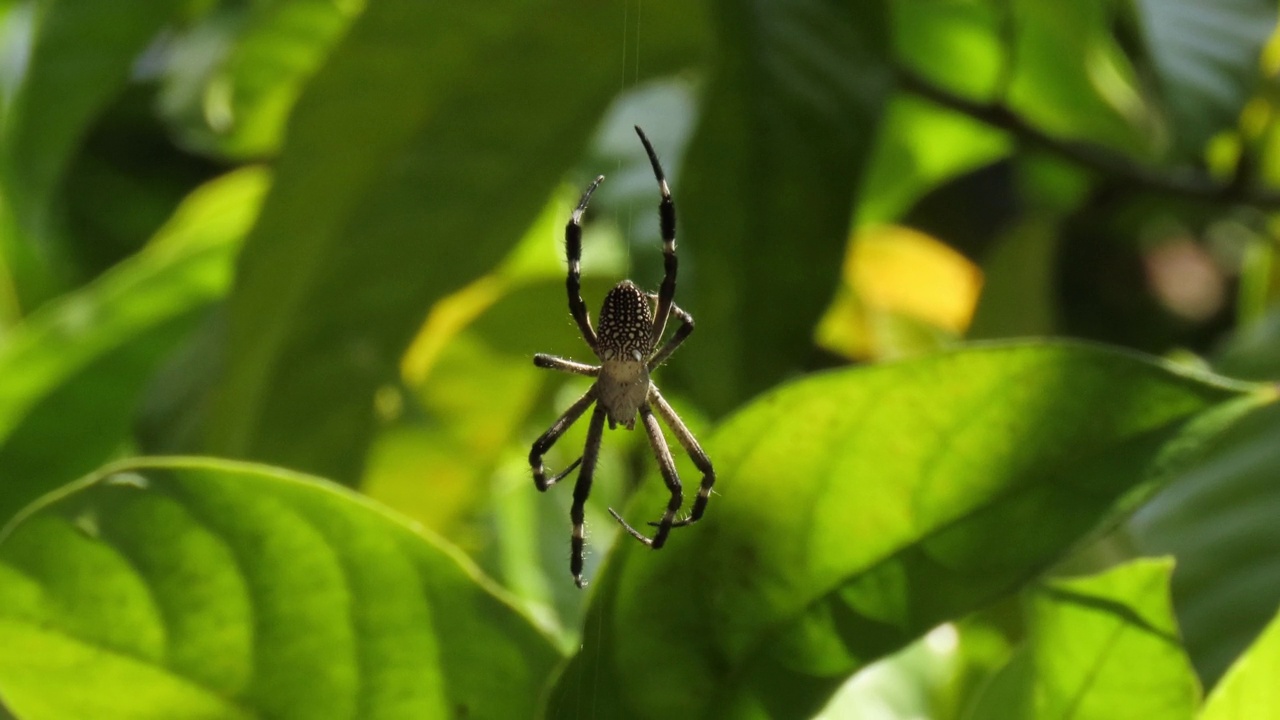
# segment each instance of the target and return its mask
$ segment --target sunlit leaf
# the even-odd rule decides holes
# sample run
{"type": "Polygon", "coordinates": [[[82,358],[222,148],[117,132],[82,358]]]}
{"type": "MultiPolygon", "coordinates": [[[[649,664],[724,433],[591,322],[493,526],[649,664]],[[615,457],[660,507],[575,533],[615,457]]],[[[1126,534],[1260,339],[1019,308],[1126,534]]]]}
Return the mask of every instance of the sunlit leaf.
{"type": "MultiPolygon", "coordinates": [[[[863,184],[857,219],[860,226],[898,221],[904,212],[926,192],[945,180],[994,161],[1010,152],[1008,140],[1000,131],[961,115],[941,109],[905,94],[894,99],[888,107],[863,184]]],[[[951,67],[964,68],[962,64],[949,60],[951,67]]]]}
{"type": "Polygon", "coordinates": [[[1137,560],[1091,577],[1053,580],[1029,591],[1027,617],[1028,644],[972,711],[972,718],[1055,719],[1066,717],[1156,717],[1174,720],[1191,718],[1199,702],[1200,688],[1181,645],[1169,598],[1170,560],[1137,560]]]}
{"type": "Polygon", "coordinates": [[[139,397],[159,365],[204,316],[211,304],[224,294],[230,282],[235,251],[254,218],[267,184],[267,176],[261,169],[247,169],[214,181],[190,197],[146,249],[89,285],[36,311],[0,345],[0,486],[0,522],[42,494],[95,468],[127,442],[139,397]]]}
{"type": "Polygon", "coordinates": [[[197,459],[150,459],[117,464],[22,514],[0,537],[0,698],[23,719],[171,717],[232,718],[529,717],[557,655],[542,634],[491,590],[459,554],[363,499],[322,481],[264,467],[197,459]]]}
{"type": "Polygon", "coordinates": [[[1001,23],[1011,7],[1010,3],[985,0],[974,2],[936,2],[932,0],[897,0],[891,3],[895,54],[904,64],[962,94],[977,99],[989,98],[1000,89],[996,86],[1007,60],[1001,23]]]}
{"type": "MultiPolygon", "coordinates": [[[[596,589],[582,650],[560,679],[551,705],[556,716],[569,717],[586,703],[611,717],[807,717],[846,676],[946,620],[971,612],[1032,578],[1100,523],[1131,504],[1242,413],[1272,399],[1273,392],[1090,346],[1035,344],[975,348],[904,363],[817,375],[777,388],[722,424],[706,445],[719,470],[718,490],[702,523],[679,531],[659,553],[629,541],[615,548],[596,589]]],[[[661,483],[649,482],[626,513],[633,524],[655,519],[665,502],[661,483]]]]}
{"type": "Polygon", "coordinates": [[[1011,60],[1014,70],[1008,100],[1033,123],[1052,134],[1106,144],[1141,157],[1152,156],[1161,137],[1154,129],[1150,110],[1137,88],[1134,75],[1116,41],[1109,0],[1082,0],[1068,4],[1044,3],[1033,0],[1020,0],[1009,5],[1018,9],[1013,20],[1017,41],[1011,60]]]}
{"type": "Polygon", "coordinates": [[[938,701],[939,689],[945,687],[957,671],[956,628],[945,624],[929,635],[895,654],[864,669],[843,686],[820,713],[814,716],[815,720],[907,720],[938,717],[938,706],[950,707],[953,703],[938,701]]]}

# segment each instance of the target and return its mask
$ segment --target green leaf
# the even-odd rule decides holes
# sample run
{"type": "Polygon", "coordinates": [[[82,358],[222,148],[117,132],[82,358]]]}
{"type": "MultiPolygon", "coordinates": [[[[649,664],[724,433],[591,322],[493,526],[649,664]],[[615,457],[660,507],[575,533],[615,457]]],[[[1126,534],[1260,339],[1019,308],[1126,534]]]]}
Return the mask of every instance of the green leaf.
{"type": "MultiPolygon", "coordinates": [[[[223,6],[220,10],[233,17],[226,28],[213,27],[213,31],[230,34],[224,57],[216,57],[217,67],[206,67],[197,61],[169,64],[172,71],[164,92],[168,112],[184,122],[188,142],[228,156],[245,159],[275,155],[285,134],[287,117],[303,88],[365,3],[327,0],[269,0],[243,8],[223,6]]],[[[198,26],[195,36],[186,38],[192,56],[207,52],[206,46],[214,43],[197,33],[209,31],[211,22],[198,26]]]]}
{"type": "Polygon", "coordinates": [[[1074,717],[1191,718],[1199,701],[1199,685],[1179,641],[1168,592],[1173,560],[1139,559],[1091,577],[1055,580],[1029,591],[1027,614],[1028,644],[992,687],[997,691],[982,697],[971,716],[975,718],[1057,718],[1074,717]]]}
{"type": "Polygon", "coordinates": [[[947,111],[909,96],[899,95],[888,107],[865,179],[857,218],[859,225],[890,222],[899,218],[928,191],[948,179],[993,162],[1009,153],[1009,143],[1002,133],[967,117],[947,111]]]}
{"type": "MultiPolygon", "coordinates": [[[[1172,554],[1179,560],[1173,580],[1173,598],[1188,651],[1205,686],[1211,688],[1272,618],[1280,601],[1280,563],[1273,554],[1261,550],[1280,544],[1280,529],[1274,520],[1280,510],[1280,489],[1275,482],[1276,468],[1280,466],[1280,406],[1272,405],[1248,416],[1213,441],[1200,460],[1181,469],[1166,489],[1134,515],[1126,527],[1135,548],[1146,554],[1172,554]]],[[[1227,338],[1213,364],[1217,370],[1237,377],[1276,378],[1277,322],[1269,318],[1241,328],[1227,338]]]]}
{"type": "Polygon", "coordinates": [[[1001,22],[1003,15],[1009,12],[1010,3],[986,1],[976,2],[934,2],[930,0],[896,0],[890,4],[892,12],[894,52],[903,64],[961,94],[975,99],[988,98],[992,93],[1006,61],[1001,22]]]}
{"type": "Polygon", "coordinates": [[[0,534],[0,698],[21,718],[343,718],[528,717],[557,656],[547,639],[490,588],[460,555],[364,499],[325,482],[269,468],[202,459],[146,459],[116,464],[30,509],[0,534]]]}
{"type": "MultiPolygon", "coordinates": [[[[705,444],[721,475],[706,518],[695,527],[679,530],[657,554],[629,541],[615,549],[601,576],[585,627],[584,647],[557,683],[552,706],[559,717],[585,706],[611,717],[807,717],[844,677],[936,626],[1015,590],[1106,520],[1127,508],[1229,422],[1275,393],[1095,346],[1064,343],[977,347],[915,361],[812,376],[771,391],[725,422],[705,444]]],[[[654,519],[665,502],[661,483],[648,482],[628,514],[633,525],[654,519]]]]}
{"type": "MultiPolygon", "coordinates": [[[[481,8],[448,3],[371,3],[308,86],[295,109],[273,192],[246,249],[229,311],[230,358],[207,446],[218,454],[264,459],[352,483],[357,476],[373,428],[372,399],[377,386],[396,380],[397,363],[430,304],[491,268],[517,241],[586,144],[591,129],[618,88],[617,49],[618,11],[611,4],[583,3],[555,7],[519,0],[507,0],[481,8]]],[[[661,0],[645,4],[642,43],[646,50],[645,77],[687,65],[702,26],[683,3],[661,0]]]]}
{"type": "Polygon", "coordinates": [[[1138,550],[1145,553],[1172,553],[1179,559],[1174,579],[1174,598],[1187,647],[1206,684],[1211,687],[1272,617],[1280,600],[1280,563],[1273,553],[1262,551],[1280,544],[1280,528],[1274,520],[1280,512],[1280,489],[1276,484],[1276,468],[1280,466],[1280,406],[1269,406],[1244,419],[1213,442],[1202,461],[1181,469],[1168,488],[1134,516],[1128,528],[1138,550]]]}
{"type": "Polygon", "coordinates": [[[1218,372],[1234,377],[1255,380],[1280,380],[1280,303],[1276,305],[1256,320],[1238,327],[1217,350],[1213,365],[1218,372]]]}
{"type": "Polygon", "coordinates": [[[1175,148],[1180,159],[1200,159],[1206,143],[1215,133],[1233,127],[1257,80],[1261,50],[1276,26],[1277,5],[1270,0],[1138,0],[1135,5],[1144,34],[1147,50],[1153,61],[1174,126],[1175,148]]]}
{"type": "Polygon", "coordinates": [[[1038,127],[1054,135],[1101,143],[1140,157],[1152,156],[1158,136],[1146,100],[1138,94],[1135,74],[1115,37],[1114,3],[1109,0],[1080,0],[1070,3],[1046,3],[1035,0],[1018,0],[1007,4],[1016,9],[1012,22],[1017,41],[1009,61],[1013,69],[1008,102],[1038,127]]]}
{"type": "Polygon", "coordinates": [[[154,371],[230,285],[234,253],[253,220],[269,179],[262,169],[251,168],[228,175],[203,187],[187,199],[147,248],[88,285],[39,309],[0,343],[0,477],[0,523],[39,496],[98,467],[128,440],[136,404],[154,371]]]}
{"type": "Polygon", "coordinates": [[[1050,335],[1055,323],[1055,262],[1059,248],[1058,226],[1047,218],[1029,218],[998,238],[983,259],[983,286],[972,322],[966,335],[970,340],[1050,335]]]}
{"type": "Polygon", "coordinates": [[[810,365],[815,354],[812,332],[835,292],[859,181],[872,149],[876,127],[890,92],[887,6],[882,3],[833,3],[822,0],[802,0],[790,3],[716,3],[722,42],[718,64],[702,103],[706,109],[689,148],[683,177],[673,190],[683,224],[680,230],[683,277],[694,286],[676,299],[698,320],[698,335],[683,348],[668,374],[682,381],[689,396],[714,415],[726,412],[745,398],[810,365]]]}
{"type": "Polygon", "coordinates": [[[1277,692],[1276,678],[1280,676],[1280,617],[1276,615],[1249,649],[1232,667],[1210,695],[1200,716],[1200,720],[1237,720],[1241,718],[1252,720],[1275,720],[1280,717],[1280,696],[1277,692]]]}
{"type": "Polygon", "coordinates": [[[978,101],[1006,102],[1031,123],[1054,135],[1103,143],[1129,153],[1148,156],[1152,150],[1151,113],[1137,90],[1134,74],[1115,37],[1114,1],[1108,0],[1080,0],[1070,3],[1045,3],[1033,0],[958,2],[934,2],[930,0],[898,0],[893,3],[896,54],[903,64],[951,91],[978,101]]]}
{"type": "Polygon", "coordinates": [[[183,3],[171,0],[136,3],[107,4],[77,0],[45,0],[37,4],[33,45],[23,79],[7,112],[3,142],[3,176],[6,194],[23,229],[44,240],[54,219],[51,210],[64,172],[95,118],[127,82],[137,56],[183,3]]]}

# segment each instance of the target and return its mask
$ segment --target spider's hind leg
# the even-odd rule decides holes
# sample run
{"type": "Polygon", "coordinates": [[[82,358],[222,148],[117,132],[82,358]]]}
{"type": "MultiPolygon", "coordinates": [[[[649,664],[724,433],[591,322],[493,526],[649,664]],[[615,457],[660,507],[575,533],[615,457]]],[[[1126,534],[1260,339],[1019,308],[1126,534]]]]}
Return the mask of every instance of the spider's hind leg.
{"type": "Polygon", "coordinates": [[[702,473],[702,480],[689,515],[674,522],[672,527],[682,527],[695,523],[703,516],[716,480],[715,472],[710,459],[700,446],[696,439],[671,406],[656,388],[652,387],[650,391],[650,399],[691,459],[696,468],[702,473]]]}
{"type": "Polygon", "coordinates": [[[582,469],[575,484],[570,514],[572,525],[570,569],[577,587],[582,588],[587,584],[581,577],[585,562],[585,522],[584,513],[585,503],[590,493],[602,438],[605,412],[598,404],[589,422],[586,442],[582,459],[582,469]]]}
{"type": "Polygon", "coordinates": [[[647,546],[656,549],[663,547],[670,530],[676,523],[676,517],[683,503],[683,492],[672,455],[656,418],[648,405],[644,404],[638,409],[666,485],[671,494],[667,508],[660,521],[653,524],[658,528],[651,539],[627,523],[617,512],[610,508],[609,512],[629,534],[647,546]]]}

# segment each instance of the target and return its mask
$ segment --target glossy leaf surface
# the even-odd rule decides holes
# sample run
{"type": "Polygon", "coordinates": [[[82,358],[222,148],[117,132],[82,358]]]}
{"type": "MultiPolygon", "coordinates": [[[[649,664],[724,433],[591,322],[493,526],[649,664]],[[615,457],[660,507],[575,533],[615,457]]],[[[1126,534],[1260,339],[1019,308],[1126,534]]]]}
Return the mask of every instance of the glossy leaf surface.
{"type": "Polygon", "coordinates": [[[1173,565],[1170,559],[1140,559],[1088,577],[1050,580],[1027,591],[1027,643],[992,682],[969,718],[1025,720],[1073,717],[1149,717],[1190,720],[1199,702],[1200,688],[1181,644],[1169,597],[1169,580],[1173,565]]]}
{"type": "Polygon", "coordinates": [[[150,459],[115,465],[35,507],[0,533],[0,699],[22,718],[279,718],[528,717],[558,656],[544,636],[486,585],[460,554],[359,497],[323,481],[262,467],[200,459],[150,459]]]}

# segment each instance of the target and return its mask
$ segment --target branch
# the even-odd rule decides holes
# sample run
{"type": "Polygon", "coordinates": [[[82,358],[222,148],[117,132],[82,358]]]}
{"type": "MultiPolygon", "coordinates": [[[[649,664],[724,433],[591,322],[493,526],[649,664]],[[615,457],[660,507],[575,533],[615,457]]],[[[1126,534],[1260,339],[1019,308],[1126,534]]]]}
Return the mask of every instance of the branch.
{"type": "Polygon", "coordinates": [[[1005,104],[997,102],[978,102],[961,97],[932,83],[910,70],[899,68],[898,78],[903,88],[932,102],[1008,132],[1016,138],[1084,167],[1110,177],[1121,178],[1152,191],[1180,197],[1221,202],[1236,202],[1264,208],[1280,208],[1280,193],[1248,187],[1237,181],[1225,183],[1211,179],[1203,173],[1191,170],[1158,170],[1141,165],[1119,153],[1097,145],[1057,138],[1030,124],[1005,104]]]}

